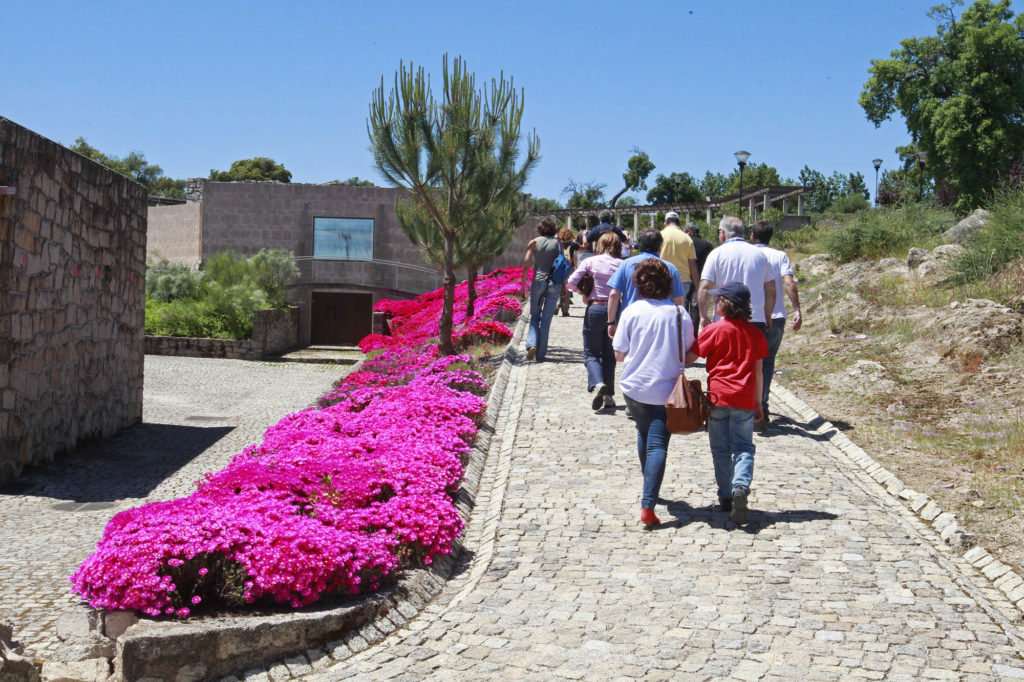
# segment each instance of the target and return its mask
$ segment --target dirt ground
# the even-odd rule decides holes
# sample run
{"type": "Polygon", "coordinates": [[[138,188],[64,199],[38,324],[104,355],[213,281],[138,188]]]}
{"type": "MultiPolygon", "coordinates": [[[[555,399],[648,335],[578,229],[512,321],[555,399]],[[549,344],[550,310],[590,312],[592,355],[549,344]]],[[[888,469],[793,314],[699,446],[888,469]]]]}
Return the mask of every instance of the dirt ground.
{"type": "Polygon", "coordinates": [[[1024,366],[1024,315],[989,301],[955,301],[937,308],[913,303],[905,292],[922,285],[891,264],[869,267],[867,278],[863,267],[847,268],[800,284],[805,326],[798,333],[787,328],[776,366],[777,378],[907,485],[934,498],[942,508],[955,514],[982,546],[1019,571],[1024,568],[1024,429],[1021,409],[1024,387],[1020,374],[1024,366]]]}

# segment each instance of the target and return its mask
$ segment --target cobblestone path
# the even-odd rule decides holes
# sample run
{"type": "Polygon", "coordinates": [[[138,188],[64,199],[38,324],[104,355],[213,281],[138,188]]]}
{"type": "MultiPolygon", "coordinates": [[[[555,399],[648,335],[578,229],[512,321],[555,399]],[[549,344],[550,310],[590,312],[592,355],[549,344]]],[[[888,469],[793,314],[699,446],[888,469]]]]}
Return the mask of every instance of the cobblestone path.
{"type": "Polygon", "coordinates": [[[306,665],[298,658],[251,676],[256,679],[300,677],[320,681],[350,679],[778,679],[991,679],[1024,677],[1021,617],[976,570],[946,547],[934,531],[827,442],[807,434],[795,414],[776,404],[784,423],[772,434],[759,437],[749,526],[737,528],[718,509],[706,435],[673,436],[659,512],[664,526],[646,533],[639,525],[640,476],[633,428],[620,406],[614,413],[591,413],[580,356],[581,307],[569,318],[555,317],[548,362],[514,367],[467,538],[472,561],[419,616],[372,647],[358,636],[306,665]]]}
{"type": "Polygon", "coordinates": [[[0,618],[13,620],[15,639],[24,645],[28,656],[45,659],[58,647],[52,624],[64,609],[80,601],[70,593],[68,578],[95,547],[109,518],[119,511],[150,501],[171,499],[188,494],[205,472],[218,470],[247,445],[258,440],[265,429],[286,414],[309,405],[330,388],[331,382],[348,370],[337,366],[268,363],[146,356],[143,423],[35,473],[27,474],[14,484],[0,488],[0,618]]]}

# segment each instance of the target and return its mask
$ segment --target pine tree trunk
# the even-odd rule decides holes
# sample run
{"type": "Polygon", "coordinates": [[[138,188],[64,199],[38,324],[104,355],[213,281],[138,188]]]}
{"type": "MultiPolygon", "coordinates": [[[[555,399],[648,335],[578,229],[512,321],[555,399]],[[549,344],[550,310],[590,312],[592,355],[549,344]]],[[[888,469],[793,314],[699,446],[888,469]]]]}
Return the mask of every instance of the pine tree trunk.
{"type": "Polygon", "coordinates": [[[453,258],[453,245],[454,237],[446,234],[444,248],[444,290],[443,305],[439,327],[439,350],[442,355],[451,355],[456,352],[452,340],[455,285],[455,272],[452,264],[453,258]]]}
{"type": "Polygon", "coordinates": [[[467,282],[468,286],[467,299],[467,309],[466,316],[467,320],[473,317],[475,313],[475,303],[476,297],[475,281],[477,277],[477,268],[467,268],[468,279],[467,282]]]}

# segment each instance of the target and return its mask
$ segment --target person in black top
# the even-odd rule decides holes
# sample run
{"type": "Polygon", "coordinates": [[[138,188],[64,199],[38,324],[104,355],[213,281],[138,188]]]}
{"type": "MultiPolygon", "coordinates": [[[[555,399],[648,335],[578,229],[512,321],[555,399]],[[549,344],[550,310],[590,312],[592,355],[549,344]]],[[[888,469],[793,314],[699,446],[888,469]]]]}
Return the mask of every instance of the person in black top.
{"type": "Polygon", "coordinates": [[[607,232],[613,232],[619,237],[620,241],[624,246],[630,243],[627,234],[617,226],[611,224],[612,214],[609,210],[605,209],[599,213],[600,224],[590,230],[587,235],[587,243],[589,250],[593,253],[596,244],[601,235],[607,232]]]}
{"type": "MultiPolygon", "coordinates": [[[[710,242],[700,237],[698,226],[692,222],[688,222],[685,227],[685,231],[691,238],[695,249],[698,273],[702,273],[706,261],[708,256],[714,247],[710,242]]],[[[697,286],[696,285],[690,290],[686,305],[693,321],[695,335],[700,327],[700,318],[697,314],[696,293],[697,286]]]]}

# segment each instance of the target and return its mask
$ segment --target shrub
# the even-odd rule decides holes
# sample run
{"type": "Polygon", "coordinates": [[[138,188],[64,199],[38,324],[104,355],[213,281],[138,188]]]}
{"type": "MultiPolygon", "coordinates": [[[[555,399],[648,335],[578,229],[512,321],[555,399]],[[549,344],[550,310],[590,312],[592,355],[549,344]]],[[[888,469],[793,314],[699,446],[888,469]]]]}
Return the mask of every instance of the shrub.
{"type": "Polygon", "coordinates": [[[868,209],[869,205],[868,200],[861,194],[853,194],[838,198],[831,207],[833,211],[838,213],[849,214],[868,209]]]}
{"type": "Polygon", "coordinates": [[[976,233],[972,237],[965,245],[966,249],[965,253],[953,262],[955,273],[952,279],[953,283],[964,283],[977,281],[1000,272],[1012,261],[1024,254],[1024,191],[1008,191],[1000,194],[990,205],[991,218],[988,224],[976,233]]]}
{"type": "Polygon", "coordinates": [[[895,209],[881,209],[856,213],[851,223],[833,228],[824,235],[824,248],[841,262],[847,262],[860,258],[905,257],[910,247],[933,248],[939,243],[939,235],[952,224],[953,215],[946,211],[913,205],[895,209]]]}
{"type": "Polygon", "coordinates": [[[146,298],[162,302],[167,302],[182,299],[200,299],[203,292],[203,277],[202,273],[180,264],[175,264],[163,259],[148,266],[146,276],[146,298]]]}
{"type": "Polygon", "coordinates": [[[209,259],[203,272],[197,272],[183,266],[160,261],[150,266],[147,273],[146,333],[154,335],[244,339],[251,337],[254,311],[265,308],[280,308],[286,305],[284,294],[287,285],[299,275],[291,253],[285,250],[263,250],[247,259],[231,251],[222,252],[209,259]]]}

